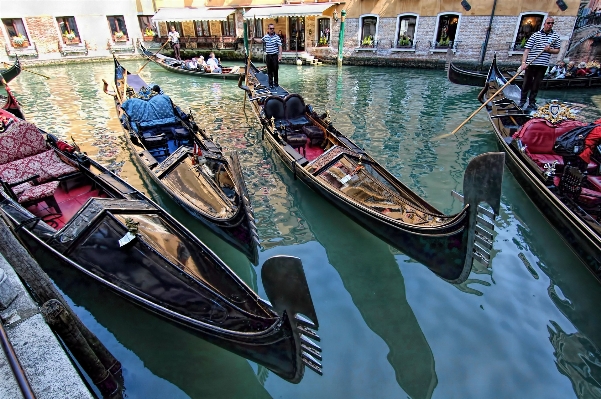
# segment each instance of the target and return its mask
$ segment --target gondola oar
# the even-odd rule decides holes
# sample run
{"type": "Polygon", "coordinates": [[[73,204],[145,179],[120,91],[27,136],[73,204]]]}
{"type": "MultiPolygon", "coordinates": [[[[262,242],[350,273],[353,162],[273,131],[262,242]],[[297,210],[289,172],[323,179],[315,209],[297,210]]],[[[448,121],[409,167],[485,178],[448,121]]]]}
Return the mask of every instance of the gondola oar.
{"type": "MultiPolygon", "coordinates": [[[[50,79],[50,77],[36,72],[31,71],[27,69],[20,67],[20,70],[23,71],[27,72],[43,77],[47,79],[50,79]]],[[[8,66],[12,66],[12,65],[5,62],[1,62],[4,64],[8,66]]]]}
{"type": "Polygon", "coordinates": [[[490,97],[476,110],[465,120],[455,129],[450,133],[444,134],[436,137],[432,140],[437,140],[445,138],[453,135],[469,121],[482,109],[495,97],[516,78],[520,75],[521,71],[524,70],[534,62],[539,56],[543,54],[544,50],[543,48],[526,66],[523,70],[520,65],[515,75],[510,79],[490,97]]]}
{"type": "MultiPolygon", "coordinates": [[[[170,42],[169,40],[165,42],[161,47],[152,57],[154,57],[170,42]]],[[[149,58],[143,66],[138,70],[136,74],[139,74],[142,70],[151,60],[150,56],[149,58]]]]}

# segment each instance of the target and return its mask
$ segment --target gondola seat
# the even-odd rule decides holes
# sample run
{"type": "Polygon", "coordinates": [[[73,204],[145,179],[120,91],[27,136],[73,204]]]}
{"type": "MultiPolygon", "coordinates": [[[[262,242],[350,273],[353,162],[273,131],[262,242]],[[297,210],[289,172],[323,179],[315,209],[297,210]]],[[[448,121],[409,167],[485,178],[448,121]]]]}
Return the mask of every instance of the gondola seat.
{"type": "Polygon", "coordinates": [[[310,123],[305,114],[306,107],[304,101],[300,95],[292,93],[288,95],[284,98],[285,110],[285,117],[291,127],[300,127],[306,125],[310,123]]]}
{"type": "Polygon", "coordinates": [[[54,150],[47,148],[43,134],[31,123],[24,121],[14,121],[8,127],[4,133],[0,135],[0,178],[4,187],[13,198],[23,205],[33,204],[42,201],[55,208],[58,213],[60,210],[53,196],[55,191],[60,183],[59,178],[78,173],[78,169],[62,161],[54,150]]]}
{"type": "Polygon", "coordinates": [[[271,96],[266,98],[263,106],[263,110],[266,118],[270,123],[273,117],[276,128],[279,128],[281,125],[285,127],[289,126],[291,124],[286,120],[285,111],[285,104],[283,99],[277,96],[271,96]]]}
{"type": "Polygon", "coordinates": [[[310,146],[321,146],[325,139],[325,133],[320,127],[311,125],[307,125],[302,127],[303,133],[307,136],[310,141],[310,146]]]}
{"type": "Polygon", "coordinates": [[[291,147],[306,156],[304,147],[307,143],[308,139],[306,135],[302,133],[295,131],[296,132],[291,132],[285,135],[284,139],[291,147]]]}
{"type": "MultiPolygon", "coordinates": [[[[556,139],[564,133],[575,128],[588,125],[584,122],[569,120],[555,125],[541,118],[533,118],[522,126],[520,130],[513,135],[514,140],[519,140],[525,149],[525,154],[537,164],[542,171],[546,163],[551,164],[556,161],[557,163],[555,169],[559,171],[563,170],[564,165],[564,161],[563,157],[555,153],[553,149],[556,139]]],[[[588,170],[593,170],[599,165],[595,162],[591,162],[588,166],[588,170]]]]}

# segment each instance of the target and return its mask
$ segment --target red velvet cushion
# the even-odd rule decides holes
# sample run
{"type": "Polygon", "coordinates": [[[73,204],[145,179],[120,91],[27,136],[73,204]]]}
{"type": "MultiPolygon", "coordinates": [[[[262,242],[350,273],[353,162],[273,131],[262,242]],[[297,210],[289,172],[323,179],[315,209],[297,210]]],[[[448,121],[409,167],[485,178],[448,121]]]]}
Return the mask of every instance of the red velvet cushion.
{"type": "Polygon", "coordinates": [[[32,187],[18,196],[18,202],[23,203],[35,200],[46,198],[52,196],[58,186],[59,182],[57,181],[54,181],[32,187]]]}
{"type": "Polygon", "coordinates": [[[601,176],[589,176],[591,175],[587,176],[588,181],[594,186],[596,187],[597,191],[601,192],[601,176]]]}
{"type": "Polygon", "coordinates": [[[0,179],[8,183],[13,183],[35,175],[39,175],[38,182],[44,182],[72,173],[77,172],[77,169],[61,161],[56,153],[52,149],[39,154],[0,165],[0,179]]]}
{"type": "Polygon", "coordinates": [[[0,135],[0,164],[4,164],[16,160],[35,155],[47,150],[43,134],[38,130],[36,126],[28,122],[20,120],[16,120],[11,123],[6,131],[0,135]]]}
{"type": "Polygon", "coordinates": [[[588,125],[587,123],[576,121],[564,121],[557,125],[554,125],[542,118],[533,118],[525,123],[519,131],[515,133],[513,137],[521,139],[522,143],[527,146],[527,150],[532,154],[553,154],[553,148],[556,138],[562,134],[576,127],[588,125]]]}

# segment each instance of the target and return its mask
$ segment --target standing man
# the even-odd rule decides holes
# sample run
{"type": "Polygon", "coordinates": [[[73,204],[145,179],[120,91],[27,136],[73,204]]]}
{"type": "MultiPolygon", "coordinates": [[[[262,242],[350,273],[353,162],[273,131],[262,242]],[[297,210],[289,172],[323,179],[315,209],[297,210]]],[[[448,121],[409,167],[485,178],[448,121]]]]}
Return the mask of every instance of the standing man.
{"type": "Polygon", "coordinates": [[[529,104],[527,108],[536,110],[538,107],[535,101],[537,96],[540,84],[544,77],[546,71],[550,62],[550,54],[558,54],[560,47],[560,36],[552,29],[554,24],[554,18],[548,17],[545,21],[543,28],[539,31],[532,34],[525,45],[525,49],[522,58],[522,64],[520,69],[525,70],[524,79],[521,92],[521,97],[519,107],[523,109],[529,92],[529,104]]]}
{"type": "Polygon", "coordinates": [[[181,61],[180,52],[179,33],[176,31],[175,26],[171,26],[171,30],[168,34],[169,41],[171,42],[171,45],[174,51],[174,55],[175,59],[181,61]]]}
{"type": "Polygon", "coordinates": [[[266,61],[269,81],[269,85],[271,89],[278,87],[278,74],[279,62],[282,56],[282,43],[280,37],[275,34],[275,29],[274,24],[268,24],[268,33],[261,39],[266,45],[266,61]]]}

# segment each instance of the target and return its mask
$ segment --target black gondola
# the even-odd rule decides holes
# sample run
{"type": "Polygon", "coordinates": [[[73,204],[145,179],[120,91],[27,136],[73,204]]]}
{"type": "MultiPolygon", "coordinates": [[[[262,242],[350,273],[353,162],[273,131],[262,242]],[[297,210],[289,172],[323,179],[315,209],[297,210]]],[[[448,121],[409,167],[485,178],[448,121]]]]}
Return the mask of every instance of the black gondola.
{"type": "Polygon", "coordinates": [[[20,62],[18,56],[16,56],[13,65],[7,68],[1,69],[0,70],[0,74],[6,83],[8,83],[13,79],[20,74],[21,70],[21,67],[20,62]]]}
{"type": "Polygon", "coordinates": [[[256,265],[258,257],[258,236],[253,214],[236,151],[226,157],[204,130],[198,128],[191,113],[187,114],[173,104],[167,96],[153,92],[139,76],[126,71],[114,57],[116,93],[109,92],[108,83],[104,81],[104,92],[114,97],[117,112],[126,133],[126,141],[132,156],[150,178],[181,206],[229,243],[244,253],[256,265]]]}
{"type": "Polygon", "coordinates": [[[387,242],[425,265],[443,279],[455,283],[463,282],[469,274],[474,258],[488,265],[494,225],[478,214],[484,213],[492,220],[499,211],[503,163],[503,154],[496,153],[479,156],[468,165],[464,178],[464,191],[466,206],[456,215],[446,215],[433,207],[402,183],[362,149],[332,126],[327,113],[320,116],[297,94],[291,94],[281,87],[268,89],[268,76],[248,61],[247,84],[243,84],[243,76],[239,81],[239,86],[246,91],[246,95],[263,128],[263,135],[295,176],[322,195],[354,220],[387,242]],[[484,200],[493,208],[493,212],[477,205],[484,200]]]}
{"type": "Polygon", "coordinates": [[[222,71],[218,73],[214,72],[208,72],[204,70],[193,70],[185,68],[182,61],[160,54],[151,52],[140,43],[140,49],[143,55],[149,60],[163,68],[171,72],[183,74],[205,78],[227,80],[234,80],[238,79],[241,69],[240,67],[232,66],[222,67],[222,71]]]}
{"type": "Polygon", "coordinates": [[[193,234],[156,204],[108,170],[67,144],[0,109],[0,116],[10,119],[0,137],[0,173],[4,190],[0,192],[0,208],[7,216],[15,232],[41,264],[50,261],[56,261],[79,272],[145,309],[215,344],[265,366],[284,379],[297,384],[302,379],[305,365],[321,374],[321,349],[312,340],[320,340],[316,333],[318,322],[300,259],[278,255],[268,259],[262,267],[262,278],[266,293],[274,305],[263,300],[193,234]],[[32,184],[29,175],[33,174],[38,182],[32,184]]]}
{"type": "MultiPolygon", "coordinates": [[[[542,90],[553,89],[558,90],[575,88],[601,87],[601,76],[592,76],[588,77],[584,76],[582,77],[576,77],[560,79],[551,79],[547,78],[543,79],[539,87],[542,90]]],[[[447,74],[449,81],[456,84],[483,87],[487,79],[487,74],[479,71],[462,69],[452,62],[449,62],[447,74]]],[[[516,86],[521,87],[523,80],[522,76],[517,76],[513,82],[516,86]]],[[[499,71],[504,78],[510,78],[512,75],[508,73],[503,74],[499,71]]]]}
{"type": "MultiPolygon", "coordinates": [[[[598,147],[593,153],[592,161],[587,167],[586,173],[568,165],[563,158],[554,152],[553,148],[556,138],[564,132],[587,123],[576,121],[569,105],[554,101],[545,105],[532,114],[526,114],[515,104],[519,99],[519,88],[510,85],[487,104],[488,114],[493,127],[499,148],[506,154],[506,163],[515,177],[532,200],[573,249],[594,273],[597,278],[601,278],[601,177],[599,167],[601,163],[601,153],[598,147]]],[[[478,98],[483,102],[488,101],[507,81],[497,67],[495,58],[490,68],[485,85],[478,98]]]]}

